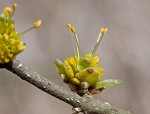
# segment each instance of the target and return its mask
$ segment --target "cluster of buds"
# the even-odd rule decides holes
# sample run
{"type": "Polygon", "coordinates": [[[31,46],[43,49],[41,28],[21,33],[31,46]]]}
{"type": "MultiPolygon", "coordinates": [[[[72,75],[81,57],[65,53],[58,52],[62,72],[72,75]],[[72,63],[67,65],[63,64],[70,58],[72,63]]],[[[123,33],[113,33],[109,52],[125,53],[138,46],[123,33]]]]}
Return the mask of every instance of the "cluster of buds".
{"type": "Polygon", "coordinates": [[[95,53],[105,33],[107,33],[108,29],[109,28],[101,28],[100,31],[97,41],[92,52],[93,53],[86,54],[82,57],[80,53],[80,51],[78,39],[76,31],[74,27],[69,24],[67,26],[69,31],[71,32],[73,44],[74,54],[74,56],[68,58],[63,62],[57,58],[54,62],[56,66],[58,72],[63,79],[64,82],[68,84],[69,88],[73,91],[77,92],[79,95],[83,95],[87,93],[91,94],[95,94],[99,93],[106,88],[117,85],[120,83],[119,81],[110,79],[102,81],[101,81],[103,74],[104,69],[103,68],[98,66],[99,58],[98,56],[95,56],[95,53]]]}
{"type": "Polygon", "coordinates": [[[4,8],[3,12],[0,16],[0,64],[8,63],[9,62],[15,58],[19,53],[23,51],[26,47],[25,43],[20,40],[20,36],[27,32],[28,31],[34,28],[38,28],[41,24],[41,20],[36,21],[31,28],[28,29],[21,33],[18,33],[15,29],[14,21],[13,16],[15,12],[18,7],[18,5],[14,3],[12,7],[13,8],[8,7],[4,8]]]}

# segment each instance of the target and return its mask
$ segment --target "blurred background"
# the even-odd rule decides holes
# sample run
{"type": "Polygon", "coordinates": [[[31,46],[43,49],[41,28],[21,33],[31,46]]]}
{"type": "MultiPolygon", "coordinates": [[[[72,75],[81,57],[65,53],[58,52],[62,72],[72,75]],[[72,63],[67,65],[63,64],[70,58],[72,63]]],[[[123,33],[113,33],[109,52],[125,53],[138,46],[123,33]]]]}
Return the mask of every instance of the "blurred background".
{"type": "MultiPolygon", "coordinates": [[[[119,86],[104,90],[101,94],[95,96],[95,98],[105,102],[108,102],[113,105],[125,110],[128,110],[135,114],[149,114],[150,112],[149,106],[150,98],[150,79],[149,75],[150,67],[150,14],[150,0],[83,0],[11,0],[0,0],[0,11],[2,12],[3,8],[7,6],[11,7],[14,2],[20,5],[14,16],[16,28],[19,33],[32,26],[33,22],[38,19],[42,19],[43,23],[39,29],[31,31],[23,35],[21,39],[28,45],[24,52],[17,56],[17,59],[28,66],[28,67],[61,86],[69,90],[67,86],[62,81],[55,68],[53,62],[56,57],[62,60],[73,55],[73,51],[70,34],[66,26],[69,22],[76,28],[78,35],[82,54],[89,53],[92,51],[98,36],[100,27],[108,27],[109,31],[105,36],[98,49],[96,55],[100,56],[100,66],[105,69],[103,80],[109,78],[122,80],[124,83],[119,86]]],[[[71,106],[45,93],[28,83],[19,78],[5,69],[0,69],[0,114],[42,114],[71,114],[71,106]]]]}

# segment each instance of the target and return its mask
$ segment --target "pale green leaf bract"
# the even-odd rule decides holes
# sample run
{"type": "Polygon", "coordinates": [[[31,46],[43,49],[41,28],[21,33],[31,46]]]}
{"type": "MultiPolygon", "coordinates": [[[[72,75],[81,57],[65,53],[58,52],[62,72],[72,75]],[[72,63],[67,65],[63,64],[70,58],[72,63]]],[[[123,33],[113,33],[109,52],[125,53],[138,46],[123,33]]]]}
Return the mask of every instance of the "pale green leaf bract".
{"type": "Polygon", "coordinates": [[[54,64],[55,64],[60,75],[62,74],[66,75],[66,72],[67,68],[65,64],[60,60],[59,59],[55,59],[54,64]]]}
{"type": "Polygon", "coordinates": [[[96,87],[96,89],[105,88],[103,89],[107,88],[118,85],[119,84],[123,82],[113,79],[108,79],[103,81],[97,82],[96,87]]]}

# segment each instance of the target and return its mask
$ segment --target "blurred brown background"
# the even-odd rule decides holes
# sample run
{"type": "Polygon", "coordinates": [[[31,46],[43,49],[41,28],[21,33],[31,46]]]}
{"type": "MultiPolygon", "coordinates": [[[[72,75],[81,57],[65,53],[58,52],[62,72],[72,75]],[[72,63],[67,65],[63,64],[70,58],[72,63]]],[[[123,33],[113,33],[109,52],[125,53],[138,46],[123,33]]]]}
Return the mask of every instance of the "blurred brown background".
{"type": "MultiPolygon", "coordinates": [[[[103,79],[110,78],[123,80],[124,84],[103,91],[102,94],[95,95],[96,98],[103,101],[108,102],[113,105],[121,108],[125,110],[128,110],[135,114],[149,114],[150,112],[149,106],[150,98],[150,78],[149,74],[150,68],[150,0],[0,0],[0,11],[7,6],[11,6],[14,2],[18,3],[19,7],[14,16],[15,19],[16,29],[20,32],[27,28],[31,27],[33,22],[39,18],[43,20],[43,24],[41,28],[29,32],[22,36],[22,40],[27,44],[27,49],[16,58],[25,64],[35,71],[63,87],[68,90],[68,88],[62,81],[55,69],[53,62],[54,58],[59,58],[63,60],[67,57],[73,55],[73,51],[69,32],[65,26],[70,23],[77,29],[81,50],[83,54],[91,52],[97,39],[100,27],[108,27],[109,31],[105,36],[96,54],[101,58],[100,66],[102,66],[105,70],[103,79]]],[[[59,114],[57,113],[66,114],[71,114],[71,106],[45,93],[24,81],[8,71],[4,69],[0,69],[0,114],[59,114]]]]}

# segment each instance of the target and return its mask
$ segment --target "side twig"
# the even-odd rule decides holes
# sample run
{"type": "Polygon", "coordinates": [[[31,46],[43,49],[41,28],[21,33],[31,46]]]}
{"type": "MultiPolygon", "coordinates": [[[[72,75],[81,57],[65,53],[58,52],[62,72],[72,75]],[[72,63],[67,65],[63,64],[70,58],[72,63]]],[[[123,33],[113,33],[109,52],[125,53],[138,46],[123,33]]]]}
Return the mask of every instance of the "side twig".
{"type": "Polygon", "coordinates": [[[14,60],[11,62],[6,64],[0,65],[0,68],[4,68],[15,74],[22,79],[28,82],[45,92],[67,103],[74,107],[74,108],[79,107],[84,114],[131,114],[130,112],[121,110],[121,109],[115,107],[110,105],[109,103],[102,102],[93,98],[94,97],[87,95],[83,95],[85,96],[81,97],[75,93],[71,92],[71,91],[69,92],[60,87],[54,83],[43,77],[37,73],[30,70],[28,67],[16,60],[14,60]]]}

